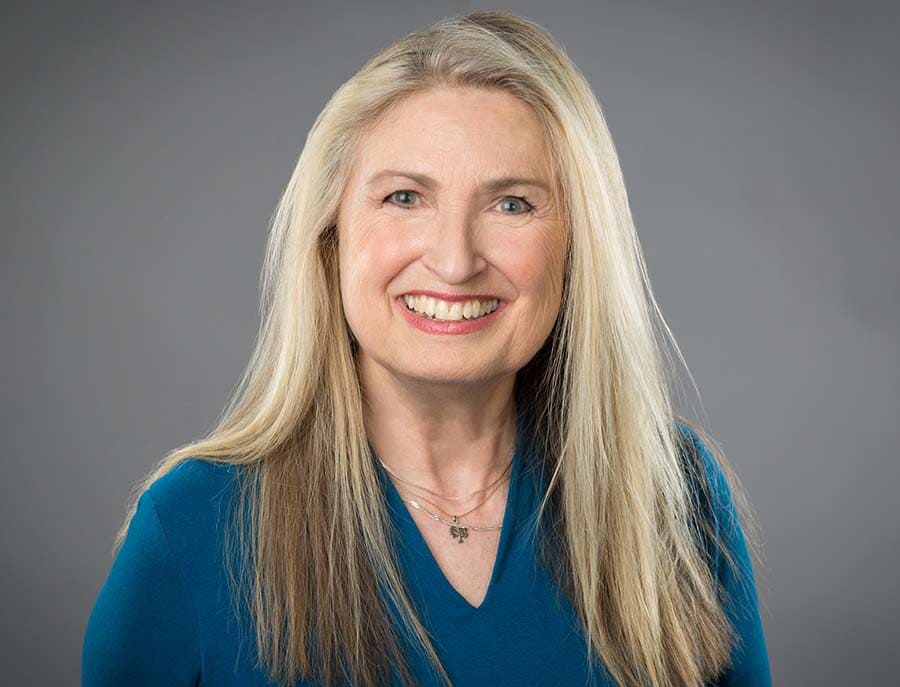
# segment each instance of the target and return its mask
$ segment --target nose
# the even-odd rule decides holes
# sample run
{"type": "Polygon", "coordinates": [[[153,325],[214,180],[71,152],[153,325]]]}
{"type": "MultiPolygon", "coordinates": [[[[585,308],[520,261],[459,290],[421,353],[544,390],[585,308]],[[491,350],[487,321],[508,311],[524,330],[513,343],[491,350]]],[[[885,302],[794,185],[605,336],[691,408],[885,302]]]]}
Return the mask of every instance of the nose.
{"type": "Polygon", "coordinates": [[[485,269],[487,263],[478,248],[476,226],[467,212],[461,208],[457,210],[448,210],[437,215],[428,237],[422,259],[423,264],[446,284],[457,284],[466,282],[485,269]]]}

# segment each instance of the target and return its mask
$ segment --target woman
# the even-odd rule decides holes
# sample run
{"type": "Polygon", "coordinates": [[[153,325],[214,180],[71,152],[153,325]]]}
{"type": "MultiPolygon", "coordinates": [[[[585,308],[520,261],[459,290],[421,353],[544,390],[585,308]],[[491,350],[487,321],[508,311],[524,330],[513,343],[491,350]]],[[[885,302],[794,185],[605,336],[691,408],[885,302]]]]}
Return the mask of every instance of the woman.
{"type": "Polygon", "coordinates": [[[273,221],[263,281],[264,313],[258,346],[236,396],[211,436],[170,453],[142,483],[116,544],[121,547],[85,630],[84,685],[400,685],[768,685],[770,678],[748,547],[732,496],[736,483],[697,432],[673,415],[653,326],[656,313],[613,145],[591,88],[544,29],[506,13],[479,12],[446,20],[385,49],[337,91],[315,123],[273,221]]]}

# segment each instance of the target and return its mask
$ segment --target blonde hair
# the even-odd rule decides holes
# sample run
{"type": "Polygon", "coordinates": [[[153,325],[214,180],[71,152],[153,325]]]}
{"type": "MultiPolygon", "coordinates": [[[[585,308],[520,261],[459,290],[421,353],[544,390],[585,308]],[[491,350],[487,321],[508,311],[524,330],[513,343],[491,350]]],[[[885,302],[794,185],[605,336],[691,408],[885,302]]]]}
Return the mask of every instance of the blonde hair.
{"type": "MultiPolygon", "coordinates": [[[[195,457],[240,467],[240,493],[233,527],[226,532],[229,573],[234,598],[252,609],[259,659],[274,680],[287,685],[299,677],[372,686],[387,682],[394,667],[406,684],[414,684],[399,633],[418,644],[448,686],[452,684],[412,604],[390,538],[390,524],[367,441],[352,336],[343,317],[338,281],[336,220],[339,202],[359,140],[388,108],[414,92],[447,86],[501,89],[530,104],[544,127],[570,235],[562,309],[542,351],[517,375],[517,398],[529,400],[535,436],[548,469],[549,485],[538,514],[553,536],[542,538],[541,557],[562,553],[566,566],[549,566],[581,619],[590,658],[599,657],[619,685],[699,686],[726,668],[734,638],[701,542],[703,536],[718,536],[707,520],[698,518],[668,390],[671,359],[657,340],[654,324],[675,344],[651,291],[616,152],[600,107],[584,77],[548,32],[530,21],[507,13],[483,11],[440,21],[385,48],[337,90],[315,122],[273,217],[263,273],[260,334],[248,367],[213,432],[167,454],[136,487],[115,547],[123,542],[140,493],[183,461],[195,457]],[[387,598],[399,612],[399,625],[389,622],[387,598]]],[[[732,472],[717,449],[716,455],[748,526],[751,512],[732,472]]]]}

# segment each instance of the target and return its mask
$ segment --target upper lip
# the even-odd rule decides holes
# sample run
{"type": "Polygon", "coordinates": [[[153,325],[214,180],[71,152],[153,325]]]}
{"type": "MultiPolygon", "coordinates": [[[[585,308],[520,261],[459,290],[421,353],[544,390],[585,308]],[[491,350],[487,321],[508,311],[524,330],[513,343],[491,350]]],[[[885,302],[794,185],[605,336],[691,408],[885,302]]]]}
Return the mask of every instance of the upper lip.
{"type": "Polygon", "coordinates": [[[497,296],[486,294],[452,294],[426,290],[414,290],[403,293],[401,297],[423,295],[450,302],[459,302],[471,300],[487,301],[488,300],[500,300],[497,296]]]}

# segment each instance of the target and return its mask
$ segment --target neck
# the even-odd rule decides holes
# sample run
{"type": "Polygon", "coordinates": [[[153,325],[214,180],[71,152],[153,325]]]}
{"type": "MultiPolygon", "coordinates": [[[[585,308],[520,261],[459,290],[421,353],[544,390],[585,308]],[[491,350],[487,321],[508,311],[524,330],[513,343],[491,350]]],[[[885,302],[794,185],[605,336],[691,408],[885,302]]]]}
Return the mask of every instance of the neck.
{"type": "Polygon", "coordinates": [[[363,389],[365,420],[368,437],[378,456],[392,471],[406,480],[449,497],[465,495],[490,485],[508,465],[514,448],[517,422],[516,407],[513,394],[515,375],[476,385],[422,383],[411,380],[401,380],[362,357],[359,367],[360,381],[363,389]]]}

